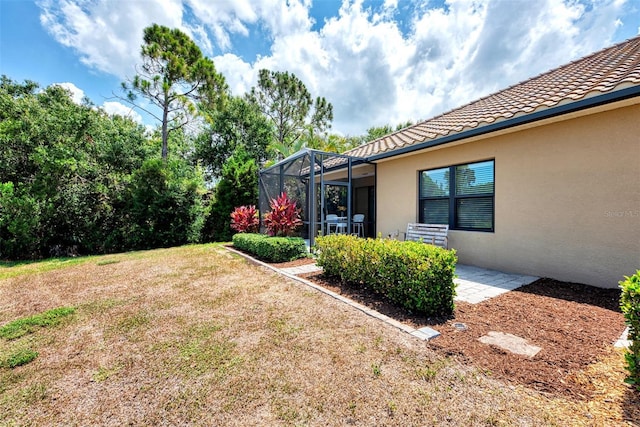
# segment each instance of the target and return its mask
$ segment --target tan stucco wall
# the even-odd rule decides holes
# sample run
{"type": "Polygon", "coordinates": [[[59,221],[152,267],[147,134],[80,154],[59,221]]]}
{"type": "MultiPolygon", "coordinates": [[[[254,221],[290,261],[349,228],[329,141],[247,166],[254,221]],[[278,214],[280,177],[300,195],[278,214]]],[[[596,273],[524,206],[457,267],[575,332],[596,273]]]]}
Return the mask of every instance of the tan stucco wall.
{"type": "Polygon", "coordinates": [[[633,274],[640,266],[640,105],[636,104],[613,110],[570,119],[503,135],[380,162],[377,166],[377,227],[383,236],[405,230],[407,222],[417,222],[417,177],[420,170],[491,159],[495,159],[495,232],[450,231],[450,246],[458,251],[459,262],[483,267],[583,283],[603,287],[616,287],[623,276],[633,274]]]}

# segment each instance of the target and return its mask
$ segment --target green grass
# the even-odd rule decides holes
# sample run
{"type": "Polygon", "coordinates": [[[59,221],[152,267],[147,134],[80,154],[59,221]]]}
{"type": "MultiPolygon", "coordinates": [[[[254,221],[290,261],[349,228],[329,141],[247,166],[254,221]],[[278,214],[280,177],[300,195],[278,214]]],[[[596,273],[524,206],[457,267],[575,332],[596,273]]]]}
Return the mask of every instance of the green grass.
{"type": "Polygon", "coordinates": [[[119,318],[113,327],[111,331],[117,334],[129,334],[147,326],[150,325],[152,318],[150,314],[147,311],[143,310],[132,314],[129,314],[120,319],[119,318]]]}
{"type": "Polygon", "coordinates": [[[219,339],[221,340],[209,340],[205,341],[193,340],[183,344],[178,347],[179,353],[179,364],[178,369],[185,377],[190,378],[196,377],[215,370],[216,377],[223,377],[235,366],[242,363],[242,359],[235,354],[235,344],[228,340],[219,339]]]}
{"type": "Polygon", "coordinates": [[[113,367],[102,367],[104,366],[99,367],[97,371],[93,373],[92,377],[95,382],[102,382],[108,380],[112,376],[118,374],[122,370],[122,366],[118,365],[113,367]]]}
{"type": "Polygon", "coordinates": [[[36,359],[39,353],[30,349],[19,349],[9,355],[6,360],[0,361],[0,366],[8,367],[12,369],[19,366],[25,365],[36,359]]]}
{"type": "Polygon", "coordinates": [[[101,266],[113,264],[121,262],[119,261],[121,260],[111,259],[104,259],[96,262],[96,265],[101,266]]]}
{"type": "Polygon", "coordinates": [[[88,256],[86,257],[60,258],[53,258],[44,260],[4,261],[0,261],[0,280],[16,277],[24,275],[35,274],[46,272],[53,270],[65,268],[71,266],[83,264],[92,261],[96,256],[88,256]]]}
{"type": "Polygon", "coordinates": [[[433,381],[441,370],[447,365],[447,359],[443,359],[436,362],[425,364],[422,366],[417,366],[415,371],[415,375],[417,379],[427,382],[433,381]]]}
{"type": "Polygon", "coordinates": [[[184,377],[193,378],[208,372],[215,372],[216,378],[224,377],[229,370],[242,363],[242,358],[235,353],[236,344],[227,338],[218,334],[222,327],[214,323],[206,323],[190,326],[181,341],[175,343],[178,351],[178,359],[171,362],[176,363],[176,368],[184,377]]]}
{"type": "Polygon", "coordinates": [[[19,401],[26,403],[28,405],[33,404],[39,401],[46,399],[48,391],[47,385],[43,383],[36,383],[27,386],[20,390],[17,397],[19,401]]]}
{"type": "Polygon", "coordinates": [[[371,365],[373,374],[376,378],[381,376],[382,374],[382,372],[380,364],[377,364],[375,363],[371,365]]]}
{"type": "Polygon", "coordinates": [[[0,337],[9,340],[13,340],[33,332],[37,329],[35,328],[52,326],[58,324],[64,318],[76,312],[74,307],[59,307],[42,313],[19,319],[9,322],[0,328],[0,337]]]}

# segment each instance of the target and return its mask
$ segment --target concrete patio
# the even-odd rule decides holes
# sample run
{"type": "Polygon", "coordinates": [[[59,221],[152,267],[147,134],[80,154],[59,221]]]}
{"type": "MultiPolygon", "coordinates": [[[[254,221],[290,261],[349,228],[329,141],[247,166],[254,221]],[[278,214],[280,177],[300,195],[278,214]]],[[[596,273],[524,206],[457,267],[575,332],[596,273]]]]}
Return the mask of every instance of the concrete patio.
{"type": "Polygon", "coordinates": [[[459,276],[453,280],[457,285],[456,289],[457,295],[455,301],[462,301],[474,304],[482,302],[499,295],[536,281],[539,277],[502,272],[494,270],[490,270],[478,267],[459,264],[456,267],[456,275],[459,276]]]}

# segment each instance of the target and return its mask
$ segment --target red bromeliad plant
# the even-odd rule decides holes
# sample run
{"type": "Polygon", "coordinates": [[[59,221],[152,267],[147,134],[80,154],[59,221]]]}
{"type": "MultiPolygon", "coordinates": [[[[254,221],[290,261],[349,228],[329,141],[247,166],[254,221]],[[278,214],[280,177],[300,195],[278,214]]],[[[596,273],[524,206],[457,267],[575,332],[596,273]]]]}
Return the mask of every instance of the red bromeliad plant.
{"type": "Polygon", "coordinates": [[[295,201],[291,200],[287,197],[286,193],[282,193],[278,198],[272,199],[270,203],[271,211],[265,214],[263,220],[268,232],[269,236],[290,236],[302,223],[300,216],[301,210],[296,207],[295,201]]]}
{"type": "Polygon", "coordinates": [[[244,206],[236,207],[234,211],[230,214],[231,218],[231,228],[240,233],[253,233],[258,231],[259,219],[258,213],[254,205],[250,205],[248,206],[244,206]]]}

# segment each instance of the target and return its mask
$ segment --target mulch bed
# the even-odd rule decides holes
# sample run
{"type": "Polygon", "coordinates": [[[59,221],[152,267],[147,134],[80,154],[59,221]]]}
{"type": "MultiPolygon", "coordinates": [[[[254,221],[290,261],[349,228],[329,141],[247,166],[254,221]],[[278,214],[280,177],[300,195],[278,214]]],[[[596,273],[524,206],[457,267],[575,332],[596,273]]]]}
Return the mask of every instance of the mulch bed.
{"type": "MultiPolygon", "coordinates": [[[[368,290],[347,285],[320,272],[299,275],[304,278],[415,328],[429,326],[442,334],[429,342],[429,346],[446,355],[487,370],[492,376],[516,384],[521,384],[552,395],[556,394],[587,401],[596,389],[585,373],[590,366],[611,354],[614,343],[625,329],[624,318],[619,308],[620,289],[603,289],[581,284],[563,282],[545,278],[528,285],[477,304],[457,302],[453,316],[446,318],[431,318],[411,312],[368,290]],[[502,332],[521,337],[543,349],[532,358],[511,353],[494,346],[482,343],[477,339],[491,331],[502,332]],[[453,325],[463,323],[467,328],[461,331],[453,325]]],[[[278,268],[292,267],[314,263],[314,259],[306,258],[290,262],[269,264],[278,268]]]]}
{"type": "Polygon", "coordinates": [[[619,309],[619,290],[594,288],[589,286],[546,279],[541,279],[531,284],[478,304],[456,302],[455,314],[450,318],[429,318],[411,313],[380,296],[364,290],[347,286],[320,273],[310,273],[301,276],[322,286],[372,308],[381,313],[417,328],[428,326],[438,330],[442,335],[429,342],[430,346],[445,354],[487,370],[494,376],[518,384],[522,384],[540,391],[580,399],[589,399],[595,388],[585,377],[584,371],[610,351],[624,329],[624,319],[619,309]],[[514,354],[493,346],[482,343],[477,339],[491,331],[509,333],[526,339],[528,343],[543,348],[538,354],[531,358],[514,354]],[[462,331],[455,328],[454,323],[463,323],[467,329],[462,331]]]}

